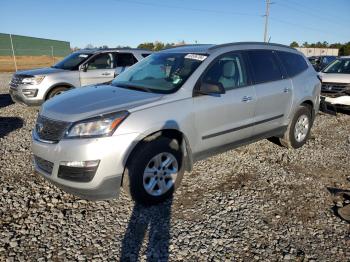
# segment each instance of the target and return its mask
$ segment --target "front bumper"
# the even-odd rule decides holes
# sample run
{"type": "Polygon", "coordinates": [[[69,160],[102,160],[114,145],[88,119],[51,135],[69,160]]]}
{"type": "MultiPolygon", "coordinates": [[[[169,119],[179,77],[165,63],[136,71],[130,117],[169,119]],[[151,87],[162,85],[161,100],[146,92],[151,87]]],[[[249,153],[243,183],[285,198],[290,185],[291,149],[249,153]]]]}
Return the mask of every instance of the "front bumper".
{"type": "Polygon", "coordinates": [[[23,104],[29,106],[40,106],[44,101],[44,99],[41,99],[37,97],[31,98],[24,96],[21,89],[16,89],[10,88],[9,91],[9,93],[13,101],[17,103],[23,104]]]}
{"type": "Polygon", "coordinates": [[[81,139],[63,139],[57,143],[53,144],[46,143],[36,140],[34,135],[32,141],[32,150],[35,157],[45,160],[51,163],[50,169],[46,169],[40,168],[40,165],[34,161],[34,165],[36,172],[40,174],[46,179],[55,185],[67,192],[82,198],[90,200],[96,200],[109,199],[118,197],[122,180],[122,176],[127,158],[132,148],[133,143],[136,141],[139,134],[135,133],[121,135],[101,138],[81,139]],[[93,160],[100,160],[99,165],[93,178],[89,181],[74,181],[63,179],[58,176],[58,170],[62,161],[90,161],[93,160]]]}
{"type": "Polygon", "coordinates": [[[330,104],[335,105],[350,106],[350,95],[343,95],[345,96],[334,97],[324,96],[325,100],[325,102],[330,104]]]}

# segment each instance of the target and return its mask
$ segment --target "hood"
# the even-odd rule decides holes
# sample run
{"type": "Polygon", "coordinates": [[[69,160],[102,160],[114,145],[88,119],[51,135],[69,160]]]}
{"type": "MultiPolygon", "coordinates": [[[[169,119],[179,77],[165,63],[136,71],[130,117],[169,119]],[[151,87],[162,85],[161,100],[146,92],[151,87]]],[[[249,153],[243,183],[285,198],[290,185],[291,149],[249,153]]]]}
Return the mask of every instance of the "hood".
{"type": "Polygon", "coordinates": [[[73,122],[100,115],[102,114],[126,110],[142,105],[153,102],[161,98],[164,95],[160,94],[150,93],[122,88],[110,85],[97,85],[93,86],[89,86],[68,91],[49,100],[43,104],[40,114],[48,118],[70,122],[73,122]]]}
{"type": "Polygon", "coordinates": [[[322,82],[329,83],[350,83],[350,74],[345,74],[329,73],[325,73],[321,72],[322,73],[319,73],[320,78],[321,76],[322,82]]]}
{"type": "Polygon", "coordinates": [[[38,68],[40,69],[36,69],[28,70],[19,71],[15,74],[20,75],[46,75],[61,72],[66,70],[55,68],[38,68]]]}

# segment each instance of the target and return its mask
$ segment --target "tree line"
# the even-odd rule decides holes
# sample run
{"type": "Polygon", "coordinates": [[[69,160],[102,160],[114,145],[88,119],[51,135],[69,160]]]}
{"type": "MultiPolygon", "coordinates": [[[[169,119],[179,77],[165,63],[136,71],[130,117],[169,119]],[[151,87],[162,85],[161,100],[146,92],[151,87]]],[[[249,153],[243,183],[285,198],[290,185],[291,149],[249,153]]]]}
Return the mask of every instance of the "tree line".
{"type": "Polygon", "coordinates": [[[339,55],[341,56],[350,55],[350,42],[344,43],[333,43],[331,44],[326,41],[322,42],[311,43],[305,42],[300,45],[299,44],[298,42],[294,41],[291,44],[290,42],[290,46],[294,48],[298,47],[313,48],[334,48],[339,49],[339,55]]]}
{"type": "MultiPolygon", "coordinates": [[[[311,43],[305,42],[301,44],[295,41],[294,41],[289,45],[294,48],[298,47],[315,48],[334,48],[339,49],[339,55],[342,56],[346,55],[350,55],[350,42],[344,43],[331,43],[331,44],[326,41],[322,42],[311,43]]],[[[137,48],[148,49],[146,50],[156,51],[177,46],[185,45],[186,43],[185,41],[181,41],[176,43],[164,43],[160,41],[157,41],[153,42],[148,42],[140,43],[137,47],[137,48]]],[[[92,49],[97,48],[103,49],[108,48],[107,44],[99,47],[96,47],[90,44],[89,44],[84,48],[88,49],[92,49]]],[[[116,46],[116,48],[131,48],[128,46],[116,46]]],[[[78,48],[74,48],[72,51],[80,49],[78,48]]]]}

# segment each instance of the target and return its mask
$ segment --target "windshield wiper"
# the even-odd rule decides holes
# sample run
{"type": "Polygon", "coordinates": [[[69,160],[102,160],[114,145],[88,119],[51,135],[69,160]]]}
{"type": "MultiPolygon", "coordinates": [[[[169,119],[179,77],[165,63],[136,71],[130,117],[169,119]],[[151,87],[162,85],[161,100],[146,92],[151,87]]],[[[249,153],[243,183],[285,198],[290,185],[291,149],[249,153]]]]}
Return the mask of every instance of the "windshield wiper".
{"type": "Polygon", "coordinates": [[[145,87],[132,85],[128,84],[121,84],[117,83],[112,85],[115,85],[113,86],[124,88],[135,90],[142,91],[150,93],[153,93],[151,89],[145,87]]]}

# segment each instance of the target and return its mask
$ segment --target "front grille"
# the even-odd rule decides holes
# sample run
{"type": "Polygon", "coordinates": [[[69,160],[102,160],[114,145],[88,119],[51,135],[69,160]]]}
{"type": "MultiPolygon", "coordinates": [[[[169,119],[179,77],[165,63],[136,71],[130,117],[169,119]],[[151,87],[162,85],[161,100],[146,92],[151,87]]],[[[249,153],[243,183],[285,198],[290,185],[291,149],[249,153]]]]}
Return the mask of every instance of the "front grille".
{"type": "Polygon", "coordinates": [[[15,74],[12,79],[10,83],[10,88],[15,89],[20,85],[22,84],[23,79],[29,77],[28,75],[21,75],[15,74]]]}
{"type": "Polygon", "coordinates": [[[51,175],[52,173],[53,168],[54,164],[51,162],[43,159],[37,156],[34,156],[35,164],[36,164],[38,168],[47,173],[51,175]]]}
{"type": "Polygon", "coordinates": [[[46,118],[39,115],[35,126],[35,132],[39,139],[48,141],[53,142],[57,142],[63,137],[65,132],[68,128],[70,125],[70,123],[46,118]]]}
{"type": "Polygon", "coordinates": [[[322,83],[322,92],[329,93],[339,93],[343,92],[347,90],[350,90],[350,84],[346,83],[322,83]]]}

